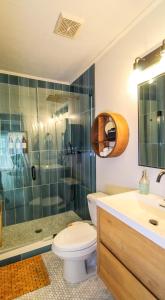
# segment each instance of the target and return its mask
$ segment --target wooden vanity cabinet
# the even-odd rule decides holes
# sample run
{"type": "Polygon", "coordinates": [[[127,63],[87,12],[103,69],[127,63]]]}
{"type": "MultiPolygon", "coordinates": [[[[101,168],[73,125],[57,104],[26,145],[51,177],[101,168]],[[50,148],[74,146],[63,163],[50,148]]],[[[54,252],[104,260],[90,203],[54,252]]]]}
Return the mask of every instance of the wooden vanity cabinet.
{"type": "Polygon", "coordinates": [[[165,250],[130,227],[101,208],[98,208],[98,247],[97,251],[98,255],[98,273],[99,275],[108,287],[116,299],[121,300],[139,300],[158,299],[165,300],[165,250]]]}

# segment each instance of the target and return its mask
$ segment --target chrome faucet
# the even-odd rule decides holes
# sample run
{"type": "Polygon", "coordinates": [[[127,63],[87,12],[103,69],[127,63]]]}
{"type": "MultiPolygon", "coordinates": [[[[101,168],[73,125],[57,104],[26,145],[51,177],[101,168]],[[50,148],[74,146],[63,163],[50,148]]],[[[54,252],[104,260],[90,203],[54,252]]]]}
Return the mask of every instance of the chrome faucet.
{"type": "Polygon", "coordinates": [[[156,181],[156,182],[160,182],[162,176],[165,175],[165,170],[161,170],[158,175],[156,181]]]}

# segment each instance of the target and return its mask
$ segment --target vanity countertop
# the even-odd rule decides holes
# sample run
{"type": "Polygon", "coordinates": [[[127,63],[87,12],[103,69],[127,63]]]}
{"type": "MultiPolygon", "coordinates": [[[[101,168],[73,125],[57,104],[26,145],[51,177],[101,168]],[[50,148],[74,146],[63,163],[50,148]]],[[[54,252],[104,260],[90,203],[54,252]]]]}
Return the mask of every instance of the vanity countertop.
{"type": "Polygon", "coordinates": [[[134,229],[157,244],[161,247],[165,249],[165,200],[160,196],[153,194],[144,195],[139,193],[139,191],[133,191],[109,196],[97,199],[96,204],[101,208],[108,212],[134,229]],[[156,220],[158,223],[158,225],[154,225],[149,222],[150,219],[156,220]]]}

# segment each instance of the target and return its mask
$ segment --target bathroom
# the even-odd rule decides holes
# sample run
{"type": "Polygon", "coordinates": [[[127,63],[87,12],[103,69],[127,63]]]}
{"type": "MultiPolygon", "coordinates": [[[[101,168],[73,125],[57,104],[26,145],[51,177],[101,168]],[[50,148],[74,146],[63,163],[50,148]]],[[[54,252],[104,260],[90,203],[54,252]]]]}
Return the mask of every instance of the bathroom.
{"type": "MultiPolygon", "coordinates": [[[[164,29],[165,25],[164,17],[165,1],[141,1],[137,3],[117,1],[114,6],[107,1],[95,3],[95,11],[92,3],[85,2],[82,8],[80,1],[71,1],[68,5],[66,1],[51,1],[47,6],[45,1],[28,2],[13,1],[1,1],[1,16],[2,24],[0,32],[1,37],[0,82],[1,153],[0,162],[0,195],[2,203],[2,245],[0,252],[1,267],[40,254],[44,257],[44,261],[53,274],[52,284],[28,294],[21,299],[45,299],[50,292],[50,299],[112,299],[111,295],[98,277],[93,277],[69,289],[68,285],[63,285],[63,292],[55,288],[56,278],[52,266],[62,272],[62,265],[50,255],[52,238],[58,233],[73,222],[82,220],[90,220],[88,206],[87,195],[96,191],[111,194],[137,189],[143,168],[138,163],[138,100],[137,89],[130,91],[130,77],[133,71],[133,64],[136,58],[145,55],[160,46],[165,37],[164,29]],[[129,129],[129,140],[125,151],[119,156],[106,159],[96,156],[92,149],[90,133],[94,118],[102,112],[115,112],[120,114],[126,119],[129,129]],[[54,34],[55,24],[61,11],[67,12],[84,20],[79,33],[75,39],[68,39],[54,34]],[[10,226],[16,226],[14,236],[10,226]],[[6,250],[3,249],[7,237],[6,250]],[[20,154],[20,149],[24,145],[24,149],[20,154]]],[[[158,184],[156,180],[161,167],[146,167],[150,182],[150,192],[164,197],[164,176],[158,184]]],[[[57,278],[58,286],[62,279],[57,278]]]]}

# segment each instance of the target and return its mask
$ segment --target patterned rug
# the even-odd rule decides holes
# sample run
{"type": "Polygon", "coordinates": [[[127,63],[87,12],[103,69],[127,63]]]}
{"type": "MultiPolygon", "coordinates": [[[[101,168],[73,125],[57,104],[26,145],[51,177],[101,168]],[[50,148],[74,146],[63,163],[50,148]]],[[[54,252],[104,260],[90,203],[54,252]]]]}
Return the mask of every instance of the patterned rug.
{"type": "Polygon", "coordinates": [[[40,288],[50,284],[50,282],[48,274],[46,268],[40,255],[31,258],[8,265],[0,268],[0,299],[3,300],[10,300],[40,288]]]}

